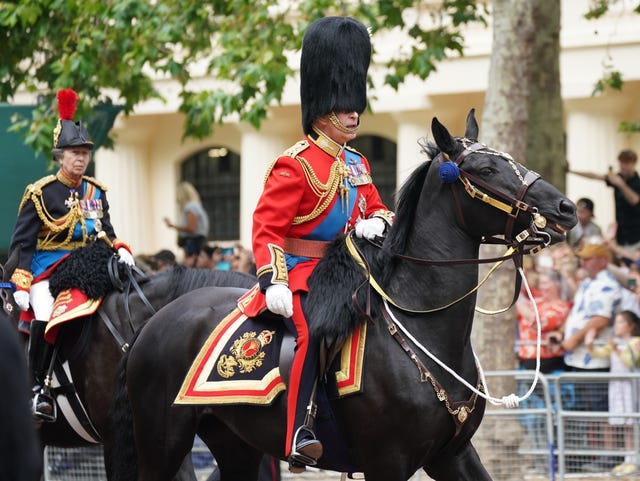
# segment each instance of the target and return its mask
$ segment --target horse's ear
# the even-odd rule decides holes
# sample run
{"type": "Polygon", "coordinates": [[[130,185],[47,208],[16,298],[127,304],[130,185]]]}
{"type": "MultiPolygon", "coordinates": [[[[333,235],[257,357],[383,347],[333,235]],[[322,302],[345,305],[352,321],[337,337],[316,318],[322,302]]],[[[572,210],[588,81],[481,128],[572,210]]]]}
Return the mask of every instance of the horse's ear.
{"type": "Polygon", "coordinates": [[[445,126],[438,121],[437,117],[434,117],[432,121],[431,127],[435,142],[441,151],[448,154],[452,154],[454,150],[455,146],[455,141],[445,126]]]}
{"type": "Polygon", "coordinates": [[[465,136],[467,139],[478,140],[478,135],[479,129],[477,121],[475,117],[475,110],[473,107],[469,112],[466,121],[466,127],[465,136]]]}

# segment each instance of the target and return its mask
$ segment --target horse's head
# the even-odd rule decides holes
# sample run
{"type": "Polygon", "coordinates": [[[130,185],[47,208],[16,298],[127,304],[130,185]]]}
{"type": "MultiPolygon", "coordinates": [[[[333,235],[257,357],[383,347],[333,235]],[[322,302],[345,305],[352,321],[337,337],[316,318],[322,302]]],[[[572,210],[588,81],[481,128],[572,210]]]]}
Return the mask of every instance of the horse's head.
{"type": "Polygon", "coordinates": [[[565,239],[566,231],[577,223],[575,205],[552,185],[541,179],[539,175],[515,161],[509,154],[495,150],[477,141],[478,127],[473,108],[469,113],[464,137],[454,137],[435,117],[432,122],[432,131],[437,149],[432,145],[428,152],[434,154],[433,167],[437,167],[442,182],[451,184],[456,207],[456,215],[460,226],[470,235],[478,238],[502,234],[507,242],[514,245],[524,245],[545,246],[565,239]]]}

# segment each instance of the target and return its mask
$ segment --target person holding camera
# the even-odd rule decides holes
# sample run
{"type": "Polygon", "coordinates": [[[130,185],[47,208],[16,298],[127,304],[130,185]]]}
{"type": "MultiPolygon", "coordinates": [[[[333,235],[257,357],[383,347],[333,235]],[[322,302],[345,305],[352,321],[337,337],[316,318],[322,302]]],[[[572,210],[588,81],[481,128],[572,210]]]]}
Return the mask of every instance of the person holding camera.
{"type": "Polygon", "coordinates": [[[606,174],[598,174],[590,172],[570,170],[568,172],[588,178],[603,181],[614,190],[617,230],[615,235],[617,244],[630,250],[635,250],[640,247],[640,177],[636,171],[637,155],[633,150],[626,149],[620,152],[618,156],[619,171],[615,174],[611,166],[606,174]]]}

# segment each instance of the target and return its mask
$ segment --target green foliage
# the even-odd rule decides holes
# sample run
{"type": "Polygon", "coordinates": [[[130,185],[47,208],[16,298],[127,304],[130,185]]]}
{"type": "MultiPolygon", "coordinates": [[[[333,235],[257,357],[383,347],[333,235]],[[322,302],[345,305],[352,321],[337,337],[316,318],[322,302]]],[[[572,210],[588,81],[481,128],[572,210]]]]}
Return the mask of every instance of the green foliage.
{"type": "Polygon", "coordinates": [[[601,78],[597,81],[593,91],[591,95],[595,95],[601,93],[608,87],[618,91],[622,90],[623,82],[622,75],[620,71],[614,70],[607,70],[601,78]]]}
{"type": "Polygon", "coordinates": [[[302,0],[285,4],[268,0],[30,0],[20,0],[11,2],[0,1],[0,38],[4,47],[0,62],[0,101],[10,101],[18,91],[40,93],[42,102],[30,119],[17,119],[12,128],[24,133],[26,142],[40,152],[51,148],[51,133],[57,114],[53,109],[55,92],[62,88],[74,88],[81,96],[77,118],[84,118],[100,104],[120,105],[125,114],[131,113],[139,103],[155,98],[165,100],[155,86],[158,79],[176,82],[179,87],[180,111],[185,117],[184,136],[203,137],[209,135],[215,125],[232,116],[258,128],[266,116],[268,106],[280,103],[286,81],[295,74],[289,65],[293,54],[299,50],[305,29],[311,21],[325,15],[352,15],[371,26],[373,33],[402,28],[408,35],[411,43],[387,62],[387,82],[396,89],[411,74],[424,79],[435,70],[438,62],[450,55],[462,55],[464,48],[460,28],[470,22],[486,22],[487,11],[484,2],[476,0],[449,0],[437,4],[415,0],[373,0],[366,2],[330,0],[302,0]],[[203,85],[202,78],[214,79],[203,85]]]}
{"type": "MultiPolygon", "coordinates": [[[[596,95],[602,93],[608,88],[620,91],[622,90],[624,82],[621,72],[614,69],[613,65],[607,62],[604,67],[604,71],[602,77],[596,83],[592,95],[596,95]]],[[[584,14],[585,18],[592,20],[600,18],[606,14],[611,6],[620,0],[591,0],[589,10],[584,14]]],[[[623,121],[619,127],[619,131],[629,133],[640,132],[640,124],[637,122],[631,122],[623,121]]],[[[633,11],[640,14],[640,0],[633,11]]]]}
{"type": "Polygon", "coordinates": [[[640,131],[640,121],[630,122],[626,121],[622,121],[619,127],[619,131],[625,133],[639,133],[640,131]]]}
{"type": "MultiPolygon", "coordinates": [[[[599,18],[605,15],[613,4],[617,3],[621,0],[591,0],[588,11],[585,13],[584,17],[591,20],[599,18]]],[[[636,13],[640,13],[640,1],[636,6],[633,11],[636,13]]]]}

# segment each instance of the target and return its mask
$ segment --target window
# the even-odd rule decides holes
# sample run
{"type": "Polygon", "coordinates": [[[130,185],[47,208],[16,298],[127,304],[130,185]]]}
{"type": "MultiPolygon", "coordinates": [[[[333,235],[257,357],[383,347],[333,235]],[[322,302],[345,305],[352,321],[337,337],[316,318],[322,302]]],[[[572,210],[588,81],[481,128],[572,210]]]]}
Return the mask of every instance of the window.
{"type": "Polygon", "coordinates": [[[382,137],[371,135],[362,135],[349,142],[349,145],[360,152],[366,157],[370,164],[373,180],[377,188],[384,203],[390,210],[394,210],[395,202],[394,196],[396,191],[396,159],[397,147],[395,143],[382,137]]]}
{"type": "Polygon", "coordinates": [[[224,147],[220,146],[215,146],[199,151],[184,161],[181,166],[181,180],[191,182],[200,194],[203,205],[209,216],[210,220],[209,239],[218,241],[225,240],[237,240],[240,236],[240,156],[224,147]]]}

